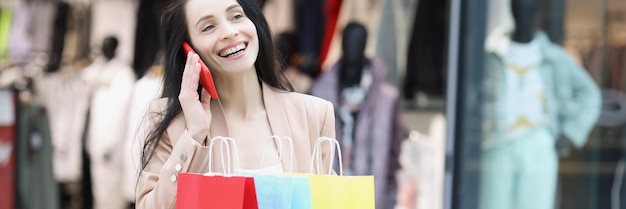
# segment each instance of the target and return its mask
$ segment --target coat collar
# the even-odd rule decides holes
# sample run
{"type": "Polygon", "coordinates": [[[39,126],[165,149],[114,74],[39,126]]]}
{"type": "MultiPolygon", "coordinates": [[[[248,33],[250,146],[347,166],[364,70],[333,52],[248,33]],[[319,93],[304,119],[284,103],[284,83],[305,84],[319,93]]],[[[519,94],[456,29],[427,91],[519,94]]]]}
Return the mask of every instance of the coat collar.
{"type": "MultiPolygon", "coordinates": [[[[292,137],[291,130],[285,110],[283,101],[280,97],[287,92],[283,92],[270,86],[264,82],[262,82],[262,93],[263,101],[270,126],[273,135],[292,137]]],[[[226,122],[224,113],[217,100],[211,100],[211,111],[213,115],[210,135],[211,137],[222,136],[231,136],[226,122]]]]}
{"type": "Polygon", "coordinates": [[[293,137],[291,131],[291,127],[286,114],[283,99],[280,97],[284,94],[289,92],[276,89],[270,86],[264,82],[262,82],[263,101],[265,106],[266,112],[270,126],[273,135],[293,137]]]}
{"type": "MultiPolygon", "coordinates": [[[[506,28],[502,27],[494,28],[491,33],[489,33],[485,41],[485,50],[489,53],[495,54],[499,57],[504,57],[508,51],[511,41],[512,31],[506,28]]],[[[546,33],[540,30],[534,31],[534,39],[538,39],[541,47],[542,54],[545,56],[552,56],[550,49],[552,43],[546,33]]]]}

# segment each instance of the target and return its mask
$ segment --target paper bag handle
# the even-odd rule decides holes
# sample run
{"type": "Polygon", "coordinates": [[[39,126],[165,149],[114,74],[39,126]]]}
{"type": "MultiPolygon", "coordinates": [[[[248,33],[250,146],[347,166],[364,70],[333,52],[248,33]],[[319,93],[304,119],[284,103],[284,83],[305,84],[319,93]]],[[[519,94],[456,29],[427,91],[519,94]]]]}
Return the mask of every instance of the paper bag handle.
{"type": "Polygon", "coordinates": [[[313,173],[313,164],[316,159],[317,163],[317,167],[316,171],[318,171],[314,174],[320,174],[321,160],[321,144],[322,142],[326,142],[330,143],[331,151],[330,156],[330,165],[328,175],[331,175],[334,162],[334,152],[332,152],[332,146],[336,146],[338,154],[339,160],[339,171],[340,169],[339,175],[342,176],[343,174],[342,157],[340,145],[338,141],[336,139],[327,137],[321,137],[317,139],[313,149],[310,166],[310,173],[313,173]]]}
{"type": "MultiPolygon", "coordinates": [[[[282,141],[286,139],[289,143],[290,149],[290,165],[289,170],[290,168],[290,173],[294,173],[293,172],[294,148],[293,141],[290,137],[285,136],[281,137],[280,136],[272,135],[266,142],[266,146],[272,139],[277,143],[278,147],[279,161],[282,166],[282,141]]],[[[265,149],[264,153],[263,151],[263,156],[261,161],[260,168],[263,166],[266,154],[267,154],[267,149],[265,149]]]]}
{"type": "Polygon", "coordinates": [[[238,152],[235,140],[229,137],[218,136],[211,139],[209,147],[209,174],[213,173],[212,159],[213,153],[214,144],[217,139],[220,143],[220,151],[221,159],[223,174],[226,175],[232,175],[235,171],[231,172],[231,164],[237,164],[232,167],[239,167],[239,161],[238,152]],[[229,141],[232,145],[235,158],[235,163],[232,163],[231,160],[230,148],[229,141]],[[224,146],[226,146],[227,160],[227,165],[224,161],[224,146]]]}

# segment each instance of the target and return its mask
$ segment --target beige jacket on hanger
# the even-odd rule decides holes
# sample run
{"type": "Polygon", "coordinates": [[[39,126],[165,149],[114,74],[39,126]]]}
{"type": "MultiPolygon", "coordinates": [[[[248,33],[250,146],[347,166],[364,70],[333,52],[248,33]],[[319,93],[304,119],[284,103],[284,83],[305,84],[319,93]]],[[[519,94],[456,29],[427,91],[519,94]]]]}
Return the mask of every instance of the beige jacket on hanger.
{"type": "Polygon", "coordinates": [[[267,0],[264,5],[263,12],[265,16],[273,36],[286,32],[294,32],[294,19],[295,21],[294,12],[295,5],[294,4],[294,0],[267,0]]]}

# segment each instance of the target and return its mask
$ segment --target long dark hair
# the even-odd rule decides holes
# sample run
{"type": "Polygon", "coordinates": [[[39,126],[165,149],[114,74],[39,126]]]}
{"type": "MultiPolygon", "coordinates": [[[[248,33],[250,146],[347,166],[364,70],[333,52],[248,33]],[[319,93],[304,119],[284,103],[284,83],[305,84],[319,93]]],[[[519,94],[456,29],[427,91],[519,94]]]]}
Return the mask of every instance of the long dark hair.
{"type": "MultiPolygon", "coordinates": [[[[157,113],[159,117],[155,120],[147,120],[155,122],[147,137],[143,147],[141,160],[143,171],[152,157],[163,135],[173,118],[182,112],[181,103],[177,100],[181,88],[182,76],[186,58],[181,46],[184,40],[189,40],[188,35],[184,10],[184,6],[187,0],[176,0],[171,2],[164,11],[161,18],[161,29],[165,50],[165,72],[163,80],[163,98],[167,98],[167,109],[163,112],[157,113]]],[[[254,0],[236,0],[242,7],[247,17],[253,22],[256,27],[259,43],[259,51],[258,56],[254,65],[260,82],[264,82],[273,87],[282,90],[289,91],[293,91],[292,87],[285,77],[280,71],[276,52],[268,25],[260,7],[254,0]]]]}

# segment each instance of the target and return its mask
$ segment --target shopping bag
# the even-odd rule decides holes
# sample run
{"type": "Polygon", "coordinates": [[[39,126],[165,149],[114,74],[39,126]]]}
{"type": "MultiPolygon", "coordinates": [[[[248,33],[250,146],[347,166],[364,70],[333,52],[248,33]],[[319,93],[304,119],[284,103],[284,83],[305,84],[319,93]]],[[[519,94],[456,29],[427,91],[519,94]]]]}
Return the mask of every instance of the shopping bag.
{"type": "MultiPolygon", "coordinates": [[[[219,137],[211,139],[210,149],[212,153],[213,149],[214,143],[217,139],[220,143],[220,150],[225,143],[227,148],[228,170],[223,160],[222,165],[224,173],[213,173],[212,164],[212,154],[210,152],[209,167],[209,172],[204,174],[188,173],[178,173],[178,181],[176,207],[178,209],[258,209],[255,188],[254,179],[248,176],[234,175],[229,172],[231,167],[230,150],[228,143],[232,143],[233,148],[236,153],[236,146],[231,138],[219,137]]],[[[224,157],[222,151],[222,161],[224,157]]]]}
{"type": "Polygon", "coordinates": [[[311,190],[309,176],[291,176],[292,190],[291,209],[311,209],[312,207],[311,190]]]}
{"type": "Polygon", "coordinates": [[[292,201],[291,208],[304,209],[311,209],[312,205],[310,179],[311,174],[307,173],[286,173],[284,174],[292,177],[292,201]]]}
{"type": "MultiPolygon", "coordinates": [[[[243,173],[254,177],[256,191],[259,209],[310,209],[310,193],[308,179],[307,177],[286,175],[282,172],[283,158],[283,141],[289,142],[290,150],[290,159],[294,160],[293,143],[292,138],[286,137],[273,136],[265,143],[268,144],[273,140],[278,147],[278,155],[280,170],[279,172],[269,172],[261,170],[254,172],[243,173]],[[297,186],[303,186],[303,185],[307,187],[305,189],[297,188],[297,186]],[[295,196],[297,199],[293,200],[295,196]]],[[[263,168],[267,152],[267,148],[264,152],[260,167],[263,168]]],[[[291,160],[288,173],[293,173],[293,162],[291,160]]]]}
{"type": "Polygon", "coordinates": [[[176,208],[181,209],[200,209],[256,209],[256,196],[254,182],[251,177],[233,176],[221,176],[217,175],[211,176],[206,176],[202,174],[186,173],[179,173],[177,195],[176,208]]]}
{"type": "MultiPolygon", "coordinates": [[[[375,204],[374,181],[374,176],[343,176],[341,153],[339,144],[336,140],[331,138],[321,137],[316,142],[313,151],[313,156],[311,162],[311,173],[316,173],[309,176],[311,196],[312,209],[375,209],[375,204]],[[321,150],[320,145],[324,142],[331,143],[331,146],[336,146],[340,163],[339,168],[340,169],[339,176],[330,175],[330,168],[328,174],[324,175],[319,173],[319,161],[321,161],[321,150]],[[317,173],[313,171],[314,159],[318,162],[318,168],[317,173]]],[[[330,167],[332,168],[332,164],[333,158],[331,157],[330,167]]]]}
{"type": "Polygon", "coordinates": [[[254,176],[255,186],[259,209],[291,209],[291,194],[292,192],[291,179],[286,176],[278,176],[270,175],[258,174],[254,176]]]}

